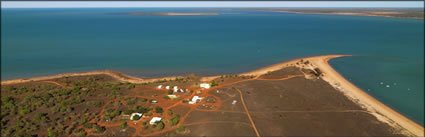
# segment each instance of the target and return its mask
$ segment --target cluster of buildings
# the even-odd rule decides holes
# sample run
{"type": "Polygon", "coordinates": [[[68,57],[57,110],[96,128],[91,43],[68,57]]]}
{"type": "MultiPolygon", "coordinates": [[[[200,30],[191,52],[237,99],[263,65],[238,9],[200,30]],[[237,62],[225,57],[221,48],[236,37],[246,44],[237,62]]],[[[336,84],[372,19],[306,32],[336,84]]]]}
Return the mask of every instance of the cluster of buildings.
{"type": "MultiPolygon", "coordinates": [[[[135,117],[136,116],[140,117],[140,118],[144,115],[141,113],[133,113],[129,116],[130,115],[123,115],[121,119],[128,119],[128,116],[130,120],[136,120],[135,117]]],[[[150,126],[151,125],[157,124],[156,123],[161,121],[163,119],[160,117],[153,117],[149,122],[150,126]]]]}
{"type": "MultiPolygon", "coordinates": [[[[160,85],[159,86],[158,84],[157,89],[161,89],[165,87],[165,89],[169,90],[170,89],[171,89],[175,92],[188,92],[188,89],[179,89],[178,86],[172,86],[164,85],[166,86],[160,85]]],[[[187,103],[191,104],[195,104],[204,98],[197,96],[195,96],[187,103]]],[[[200,88],[207,89],[211,88],[211,85],[208,83],[200,83],[200,88]]],[[[172,98],[177,98],[177,96],[175,95],[167,95],[169,98],[174,99],[172,98]]]]}
{"type": "MultiPolygon", "coordinates": [[[[178,86],[171,86],[173,87],[169,86],[165,86],[165,89],[170,90],[168,89],[172,88],[174,92],[188,92],[188,89],[179,89],[178,86]]],[[[163,87],[163,85],[158,85],[157,87],[158,89],[162,89],[163,87]]]]}
{"type": "MultiPolygon", "coordinates": [[[[170,86],[166,85],[165,88],[165,89],[170,90],[168,89],[172,88],[174,92],[188,92],[188,89],[179,89],[178,86],[170,86]]],[[[211,88],[211,85],[208,83],[201,83],[200,86],[202,88],[207,89],[211,88]]],[[[161,85],[158,85],[157,88],[159,89],[161,89],[165,86],[161,85]]]]}

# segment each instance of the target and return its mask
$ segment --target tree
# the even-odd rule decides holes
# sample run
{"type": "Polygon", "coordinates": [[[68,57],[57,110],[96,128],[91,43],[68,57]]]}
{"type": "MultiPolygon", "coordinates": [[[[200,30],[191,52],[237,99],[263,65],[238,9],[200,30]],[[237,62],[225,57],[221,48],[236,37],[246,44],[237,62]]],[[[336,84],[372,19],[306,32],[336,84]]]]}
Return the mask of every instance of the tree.
{"type": "Polygon", "coordinates": [[[133,115],[133,120],[139,120],[140,118],[140,116],[139,115],[135,115],[134,117],[133,115]]]}
{"type": "Polygon", "coordinates": [[[33,120],[39,122],[46,122],[48,120],[47,113],[45,113],[37,112],[34,117],[33,120]]]}
{"type": "Polygon", "coordinates": [[[136,112],[141,113],[146,113],[150,111],[151,110],[153,109],[151,108],[141,106],[137,106],[135,109],[136,112]]]}
{"type": "Polygon", "coordinates": [[[163,122],[159,122],[157,126],[158,129],[161,130],[164,128],[164,123],[163,122]]]}
{"type": "Polygon", "coordinates": [[[94,124],[95,123],[86,123],[82,126],[84,126],[84,128],[91,129],[89,128],[93,128],[94,124]]]}
{"type": "Polygon", "coordinates": [[[131,99],[127,101],[126,104],[129,105],[134,105],[136,102],[136,100],[131,99]]]}
{"type": "Polygon", "coordinates": [[[125,129],[127,126],[127,122],[123,121],[120,126],[121,129],[125,129]]]}
{"type": "Polygon", "coordinates": [[[87,104],[89,104],[96,107],[100,107],[104,104],[103,101],[92,101],[87,104]]]}
{"type": "Polygon", "coordinates": [[[106,129],[105,127],[97,125],[94,126],[95,132],[99,133],[103,133],[106,129]]]}
{"type": "Polygon", "coordinates": [[[183,132],[185,129],[185,127],[181,125],[180,124],[177,128],[178,133],[179,132],[183,132]]]}
{"type": "Polygon", "coordinates": [[[125,109],[124,114],[129,115],[135,111],[131,110],[126,110],[125,109]]]}
{"type": "Polygon", "coordinates": [[[48,128],[48,137],[57,137],[58,135],[58,133],[53,131],[52,128],[48,128]]]}
{"type": "Polygon", "coordinates": [[[21,108],[19,111],[20,116],[21,115],[24,115],[31,112],[32,111],[26,108],[21,108]]]}
{"type": "Polygon", "coordinates": [[[129,84],[127,88],[130,89],[131,89],[135,88],[135,84],[129,84]]]}
{"type": "Polygon", "coordinates": [[[140,99],[142,102],[146,102],[148,100],[146,98],[142,98],[140,99]]]}
{"type": "Polygon", "coordinates": [[[155,106],[155,112],[158,113],[163,113],[163,109],[161,107],[157,106],[156,108],[155,106]]]}
{"type": "Polygon", "coordinates": [[[211,85],[211,87],[218,86],[218,84],[214,82],[216,81],[214,80],[212,80],[211,85]]]}
{"type": "Polygon", "coordinates": [[[173,113],[171,109],[168,109],[167,113],[169,116],[173,115],[173,113]]]}
{"type": "Polygon", "coordinates": [[[174,116],[170,121],[171,121],[171,126],[177,125],[178,124],[180,119],[180,115],[178,115],[174,116]]]}
{"type": "Polygon", "coordinates": [[[173,94],[173,90],[171,88],[168,90],[168,94],[173,94]]]}

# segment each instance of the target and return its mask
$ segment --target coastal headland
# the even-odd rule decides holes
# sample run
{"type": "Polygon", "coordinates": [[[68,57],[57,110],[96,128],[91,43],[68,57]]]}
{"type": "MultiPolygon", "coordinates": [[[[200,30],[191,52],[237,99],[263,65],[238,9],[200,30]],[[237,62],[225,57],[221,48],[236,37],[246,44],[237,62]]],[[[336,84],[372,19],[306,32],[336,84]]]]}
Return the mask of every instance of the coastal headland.
{"type": "MultiPolygon", "coordinates": [[[[262,120],[266,112],[273,110],[273,113],[279,113],[276,117],[289,120],[298,119],[303,123],[302,119],[312,118],[322,122],[315,124],[321,125],[325,124],[324,128],[330,128],[328,132],[322,132],[329,129],[312,130],[316,135],[389,135],[424,136],[424,128],[420,125],[380,102],[347,80],[331,67],[328,63],[330,59],[352,55],[324,55],[291,60],[252,71],[235,75],[225,75],[202,77],[197,77],[193,83],[180,85],[178,86],[196,90],[193,86],[201,82],[211,82],[219,85],[205,90],[200,93],[196,92],[188,93],[178,93],[182,100],[189,99],[196,95],[205,97],[203,104],[194,105],[184,104],[179,100],[174,102],[169,100],[158,99],[159,102],[167,102],[159,105],[165,108],[164,112],[168,112],[171,108],[182,116],[178,125],[187,127],[187,130],[181,130],[176,126],[165,123],[166,128],[159,131],[139,131],[142,127],[130,125],[134,129],[130,131],[132,136],[148,136],[176,134],[181,135],[199,135],[196,131],[217,124],[226,124],[226,119],[219,120],[203,117],[207,115],[218,115],[225,114],[234,117],[239,117],[246,114],[247,118],[232,122],[242,129],[247,129],[239,134],[223,131],[231,135],[238,135],[242,134],[259,136],[264,135],[309,135],[292,128],[297,124],[279,125],[283,122],[273,123],[268,123],[262,120]],[[339,128],[338,121],[343,121],[347,124],[355,126],[366,125],[365,127],[360,127],[358,132],[347,128],[347,133],[339,133],[339,128]],[[264,85],[272,85],[273,89],[258,92],[254,89],[264,89],[271,88],[264,85]],[[265,128],[269,124],[275,124],[283,128],[265,128]],[[271,98],[276,97],[276,101],[269,104],[260,104],[274,99],[271,98]],[[361,129],[368,130],[368,127],[377,127],[375,131],[365,131],[361,129]],[[297,90],[292,91],[291,86],[307,93],[301,93],[297,90]],[[318,94],[314,97],[306,96],[310,94],[318,94]],[[278,103],[282,101],[288,101],[287,104],[278,103]],[[375,124],[367,123],[371,121],[376,121],[375,124]],[[351,115],[357,119],[350,120],[351,115]],[[233,101],[232,105],[224,105],[233,101]],[[262,95],[271,97],[266,99],[262,95]],[[180,132],[174,133],[177,128],[180,132]],[[391,127],[391,132],[386,131],[391,127]],[[310,92],[314,89],[318,92],[310,92]],[[376,124],[378,120],[382,124],[376,124]],[[275,106],[270,108],[264,106],[275,106]],[[300,119],[300,115],[305,116],[300,119]],[[376,118],[370,117],[371,114],[376,118]],[[272,95],[263,95],[267,93],[272,95]],[[334,119],[339,117],[343,119],[334,119]]],[[[159,84],[176,81],[168,84],[178,84],[186,76],[179,76],[143,79],[112,71],[106,70],[78,73],[71,73],[42,77],[1,81],[2,89],[6,86],[21,85],[28,83],[45,82],[65,88],[70,88],[69,85],[65,85],[62,79],[76,78],[89,76],[106,75],[120,82],[135,84],[144,84],[149,87],[135,87],[144,91],[153,88],[159,84]]],[[[132,95],[133,89],[123,92],[126,97],[143,97],[151,93],[132,95]]],[[[99,121],[98,126],[112,127],[120,125],[111,123],[99,121]]],[[[153,116],[163,116],[163,118],[171,118],[172,114],[157,114],[153,116]]],[[[100,111],[99,118],[103,117],[104,109],[109,104],[105,104],[100,111]]],[[[204,132],[210,135],[218,135],[212,130],[204,132]]],[[[91,135],[100,135],[89,130],[84,130],[91,135]]],[[[117,97],[111,100],[117,101],[117,97]]],[[[310,127],[314,129],[318,127],[310,127]]]]}
{"type": "Polygon", "coordinates": [[[388,17],[405,18],[424,19],[424,9],[422,8],[212,8],[207,10],[236,10],[259,11],[264,11],[281,12],[301,14],[319,14],[340,15],[363,16],[377,16],[388,17]]]}

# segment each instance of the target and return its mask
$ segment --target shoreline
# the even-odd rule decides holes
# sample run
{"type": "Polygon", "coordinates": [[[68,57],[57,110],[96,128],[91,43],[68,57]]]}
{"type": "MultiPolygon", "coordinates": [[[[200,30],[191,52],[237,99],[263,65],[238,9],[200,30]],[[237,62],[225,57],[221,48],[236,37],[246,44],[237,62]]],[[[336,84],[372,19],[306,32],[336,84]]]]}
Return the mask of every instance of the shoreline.
{"type": "Polygon", "coordinates": [[[392,15],[382,14],[375,14],[359,13],[343,12],[339,12],[325,13],[321,13],[305,12],[289,11],[274,11],[277,12],[293,13],[296,14],[314,14],[331,15],[338,15],[355,16],[364,16],[381,17],[395,18],[399,18],[416,19],[422,19],[422,20],[425,18],[417,17],[401,17],[392,15]]]}
{"type": "MultiPolygon", "coordinates": [[[[269,72],[279,70],[286,67],[294,65],[297,67],[302,67],[294,64],[302,60],[309,61],[313,66],[319,68],[323,73],[322,78],[335,88],[342,92],[346,96],[358,104],[366,109],[379,120],[388,124],[397,129],[403,128],[416,136],[424,136],[424,128],[420,125],[382,103],[350,82],[341,75],[328,64],[328,61],[334,58],[343,57],[352,55],[322,55],[324,56],[319,56],[300,58],[272,65],[248,72],[237,74],[240,75],[251,76],[253,75],[258,77],[269,72]]],[[[78,76],[101,75],[108,75],[120,81],[133,83],[137,84],[150,82],[154,82],[158,80],[171,80],[182,76],[178,76],[143,79],[135,77],[118,72],[107,70],[96,71],[77,73],[68,73],[50,76],[30,78],[26,79],[18,79],[1,81],[1,85],[15,84],[29,82],[46,80],[60,78],[78,76]]],[[[215,76],[201,77],[201,81],[210,81],[221,76],[222,75],[215,76]]],[[[304,65],[310,67],[306,69],[312,69],[312,65],[304,65]]]]}

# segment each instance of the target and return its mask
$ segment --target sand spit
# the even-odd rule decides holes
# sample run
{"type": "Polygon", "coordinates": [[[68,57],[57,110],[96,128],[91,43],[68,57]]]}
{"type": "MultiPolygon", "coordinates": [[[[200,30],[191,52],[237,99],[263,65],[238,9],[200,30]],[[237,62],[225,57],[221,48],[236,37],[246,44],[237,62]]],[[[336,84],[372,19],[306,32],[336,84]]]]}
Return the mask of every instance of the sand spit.
{"type": "MultiPolygon", "coordinates": [[[[408,135],[424,136],[424,128],[420,125],[404,116],[382,103],[377,100],[347,80],[331,67],[327,62],[331,59],[346,56],[351,56],[349,55],[326,55],[324,56],[319,56],[303,58],[302,60],[311,62],[307,65],[303,64],[298,64],[301,59],[297,59],[273,65],[249,72],[240,74],[238,75],[253,76],[258,77],[269,72],[274,71],[290,66],[294,66],[309,69],[319,68],[322,72],[322,78],[329,83],[335,88],[341,91],[345,95],[366,109],[380,120],[389,124],[397,129],[406,129],[410,133],[404,133],[408,135]]],[[[139,78],[123,74],[118,72],[111,71],[105,70],[107,71],[98,71],[79,73],[69,73],[51,76],[34,78],[26,79],[21,79],[2,81],[1,83],[2,85],[22,83],[26,82],[47,80],[52,79],[66,77],[79,76],[98,75],[102,74],[111,76],[123,82],[138,83],[154,82],[158,80],[171,80],[177,77],[168,77],[144,79],[139,78]]],[[[217,78],[221,76],[202,77],[200,81],[209,81],[217,78]]]]}
{"type": "Polygon", "coordinates": [[[422,17],[417,17],[403,16],[399,16],[404,14],[400,12],[364,12],[366,13],[358,12],[331,12],[327,13],[313,12],[307,12],[289,11],[277,11],[280,12],[292,13],[301,14],[320,14],[337,15],[343,15],[360,16],[378,16],[387,17],[402,18],[406,18],[421,19],[425,19],[422,17]]]}
{"type": "Polygon", "coordinates": [[[154,13],[142,12],[134,12],[130,13],[127,14],[131,15],[149,15],[166,16],[192,16],[209,15],[220,15],[217,13],[185,13],[169,12],[158,12],[154,13]]]}

